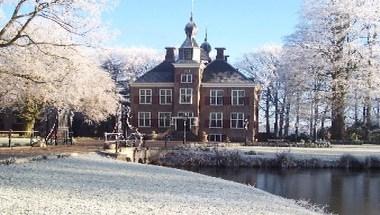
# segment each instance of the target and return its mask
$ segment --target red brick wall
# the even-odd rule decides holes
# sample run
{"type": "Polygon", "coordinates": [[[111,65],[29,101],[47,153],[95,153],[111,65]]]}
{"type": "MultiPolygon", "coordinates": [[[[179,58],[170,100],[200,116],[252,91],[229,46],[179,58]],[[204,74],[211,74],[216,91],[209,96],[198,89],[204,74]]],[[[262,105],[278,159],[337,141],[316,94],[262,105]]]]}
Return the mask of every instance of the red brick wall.
{"type": "Polygon", "coordinates": [[[249,119],[249,128],[247,134],[247,139],[251,142],[257,130],[257,122],[255,122],[256,117],[255,116],[256,112],[255,107],[255,89],[251,87],[243,88],[211,87],[201,87],[200,116],[200,134],[204,131],[208,134],[223,134],[229,137],[231,141],[244,141],[245,137],[245,129],[230,129],[230,114],[233,112],[244,112],[244,117],[249,119]],[[245,104],[244,106],[235,106],[231,105],[231,90],[245,90],[246,95],[245,104]],[[210,91],[211,89],[224,90],[223,106],[211,106],[209,101],[210,97],[210,91]],[[223,128],[209,128],[209,116],[210,112],[223,112],[223,128]]]}

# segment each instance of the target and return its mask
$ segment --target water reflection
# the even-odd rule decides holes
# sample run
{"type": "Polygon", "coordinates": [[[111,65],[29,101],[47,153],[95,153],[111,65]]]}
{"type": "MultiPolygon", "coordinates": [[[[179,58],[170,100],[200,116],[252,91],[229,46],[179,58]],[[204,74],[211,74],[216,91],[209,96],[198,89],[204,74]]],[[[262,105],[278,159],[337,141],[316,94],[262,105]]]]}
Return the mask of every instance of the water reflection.
{"type": "Polygon", "coordinates": [[[254,169],[248,168],[228,169],[202,168],[195,171],[203,174],[251,185],[277,195],[283,196],[287,198],[308,200],[318,205],[326,205],[329,211],[344,215],[380,215],[380,171],[376,170],[366,171],[354,171],[322,169],[320,170],[288,170],[266,169],[254,169]]]}

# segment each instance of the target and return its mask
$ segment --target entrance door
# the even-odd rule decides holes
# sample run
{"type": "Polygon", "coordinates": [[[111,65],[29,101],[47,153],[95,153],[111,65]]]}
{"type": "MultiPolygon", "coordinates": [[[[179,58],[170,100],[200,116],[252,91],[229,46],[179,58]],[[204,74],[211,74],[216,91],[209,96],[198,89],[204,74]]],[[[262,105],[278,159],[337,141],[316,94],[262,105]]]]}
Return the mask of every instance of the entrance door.
{"type": "Polygon", "coordinates": [[[179,131],[184,131],[185,126],[186,124],[186,131],[190,131],[190,124],[191,120],[190,118],[186,118],[178,117],[180,118],[176,118],[176,130],[179,131]]]}
{"type": "Polygon", "coordinates": [[[186,131],[190,131],[192,118],[193,118],[194,114],[193,112],[178,112],[178,117],[176,119],[176,130],[179,131],[184,131],[184,128],[185,124],[186,124],[186,131]],[[185,122],[186,120],[186,123],[185,122]]]}

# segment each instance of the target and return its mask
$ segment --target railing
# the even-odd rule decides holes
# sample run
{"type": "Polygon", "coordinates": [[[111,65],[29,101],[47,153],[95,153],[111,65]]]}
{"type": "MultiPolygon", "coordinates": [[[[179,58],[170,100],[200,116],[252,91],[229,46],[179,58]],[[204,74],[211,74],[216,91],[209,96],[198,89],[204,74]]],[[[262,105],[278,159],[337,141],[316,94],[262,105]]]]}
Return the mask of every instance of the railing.
{"type": "Polygon", "coordinates": [[[7,131],[0,131],[0,147],[6,147],[25,146],[31,146],[36,142],[38,141],[38,131],[16,131],[11,130],[7,131]]]}
{"type": "Polygon", "coordinates": [[[112,145],[110,144],[115,144],[115,153],[118,153],[119,145],[120,147],[120,142],[123,141],[124,137],[123,139],[123,134],[121,133],[106,133],[108,132],[104,133],[105,140],[105,144],[112,145]]]}

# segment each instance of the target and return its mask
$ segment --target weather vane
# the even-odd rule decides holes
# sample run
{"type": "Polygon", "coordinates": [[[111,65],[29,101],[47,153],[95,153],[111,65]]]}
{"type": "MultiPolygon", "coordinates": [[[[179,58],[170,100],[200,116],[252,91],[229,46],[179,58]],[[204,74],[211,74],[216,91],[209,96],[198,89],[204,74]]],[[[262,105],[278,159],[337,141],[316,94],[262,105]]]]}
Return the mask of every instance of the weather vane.
{"type": "Polygon", "coordinates": [[[192,0],[192,4],[191,13],[192,15],[194,11],[194,0],[192,0]]]}

